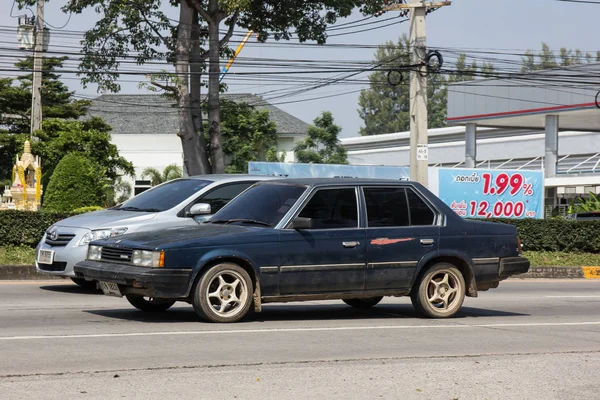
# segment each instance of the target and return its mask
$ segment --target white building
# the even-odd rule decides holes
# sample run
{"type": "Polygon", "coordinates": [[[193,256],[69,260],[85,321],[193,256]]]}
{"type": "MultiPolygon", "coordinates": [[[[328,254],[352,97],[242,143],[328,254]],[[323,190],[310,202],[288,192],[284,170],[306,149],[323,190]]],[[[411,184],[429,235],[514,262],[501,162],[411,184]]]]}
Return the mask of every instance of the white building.
{"type": "MultiPolygon", "coordinates": [[[[546,206],[564,208],[570,198],[590,192],[600,193],[600,105],[598,99],[597,77],[600,72],[600,64],[585,64],[564,68],[537,72],[515,78],[509,75],[453,84],[448,87],[448,124],[452,127],[429,130],[429,166],[518,169],[535,169],[544,171],[546,191],[546,206]]],[[[409,132],[343,139],[342,144],[348,151],[349,163],[359,165],[409,165],[409,132]]]]}
{"type": "MultiPolygon", "coordinates": [[[[89,116],[99,116],[112,127],[112,143],[116,145],[120,154],[134,165],[136,177],[131,179],[136,192],[149,188],[149,182],[141,178],[142,171],[150,166],[161,171],[169,164],[183,165],[183,156],[181,140],[177,135],[178,127],[177,111],[172,101],[161,95],[149,94],[128,95],[124,94],[102,95],[92,101],[92,105],[89,110],[89,116]]],[[[255,105],[257,109],[269,111],[270,119],[276,124],[278,133],[278,149],[285,154],[285,161],[294,162],[293,148],[295,144],[306,136],[308,124],[276,107],[264,102],[260,97],[249,94],[225,94],[221,97],[230,100],[255,105]]]]}

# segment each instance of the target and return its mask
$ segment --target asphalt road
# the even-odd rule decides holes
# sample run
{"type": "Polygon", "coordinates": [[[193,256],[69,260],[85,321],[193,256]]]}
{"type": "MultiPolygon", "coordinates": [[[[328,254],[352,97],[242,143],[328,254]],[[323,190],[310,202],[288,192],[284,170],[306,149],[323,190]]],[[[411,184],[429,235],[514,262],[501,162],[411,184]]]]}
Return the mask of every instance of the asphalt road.
{"type": "Polygon", "coordinates": [[[458,317],[450,320],[431,320],[418,318],[407,298],[387,299],[372,310],[355,310],[338,301],[266,305],[263,312],[236,324],[227,325],[198,322],[191,306],[181,303],[165,313],[147,314],[133,309],[126,300],[88,293],[67,282],[0,282],[0,399],[102,399],[125,398],[162,399],[180,398],[279,399],[598,399],[600,391],[597,372],[600,368],[600,280],[510,280],[474,299],[468,297],[458,317]]]}

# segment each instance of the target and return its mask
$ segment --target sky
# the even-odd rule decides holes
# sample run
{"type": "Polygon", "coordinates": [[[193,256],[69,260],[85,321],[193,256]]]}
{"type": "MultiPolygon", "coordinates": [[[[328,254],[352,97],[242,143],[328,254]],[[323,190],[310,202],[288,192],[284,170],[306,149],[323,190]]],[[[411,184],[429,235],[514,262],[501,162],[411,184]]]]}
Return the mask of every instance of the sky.
{"type": "MultiPolygon", "coordinates": [[[[331,31],[326,46],[299,46],[283,42],[262,44],[251,38],[225,77],[230,93],[252,93],[262,95],[267,101],[310,124],[322,111],[331,111],[337,124],[342,127],[341,137],[356,137],[363,125],[357,111],[359,91],[368,87],[366,80],[367,72],[360,75],[360,82],[343,81],[306,92],[319,79],[333,78],[341,73],[317,74],[304,72],[276,75],[282,79],[289,79],[288,83],[279,81],[276,85],[267,75],[256,75],[251,82],[245,76],[236,74],[269,70],[274,63],[287,60],[297,65],[300,59],[305,63],[318,63],[320,71],[327,65],[339,67],[342,62],[363,65],[373,60],[374,47],[388,40],[396,41],[403,33],[408,34],[409,23],[395,23],[401,19],[390,19],[398,13],[389,13],[361,22],[364,17],[357,11],[347,18],[338,20],[337,25],[354,22],[331,31]],[[247,66],[249,61],[261,63],[261,68],[247,66]],[[352,46],[327,46],[348,44],[352,46]],[[302,93],[291,95],[297,90],[302,93]]],[[[596,53],[600,46],[592,31],[597,22],[600,5],[563,2],[555,0],[453,0],[452,5],[441,8],[427,17],[427,45],[431,48],[439,48],[449,64],[459,52],[481,56],[479,52],[486,50],[502,53],[523,53],[526,49],[539,50],[543,41],[556,51],[563,47],[596,53]]],[[[47,0],[44,19],[47,23],[59,28],[66,24],[62,31],[84,31],[94,24],[97,18],[93,11],[70,17],[59,10],[66,0],[47,0]]],[[[16,48],[16,35],[11,29],[17,28],[17,19],[10,16],[13,0],[0,0],[0,47],[4,49],[16,48]]],[[[77,51],[79,39],[76,34],[65,35],[51,28],[57,35],[51,37],[50,51],[77,51]]],[[[64,82],[79,95],[89,97],[98,96],[95,86],[83,88],[75,74],[64,74],[64,82]]],[[[149,93],[138,85],[143,76],[123,77],[121,94],[149,93]]],[[[17,59],[7,55],[17,55],[16,51],[5,52],[0,65],[4,70],[17,59]]],[[[13,16],[27,12],[16,8],[12,9],[13,16]]],[[[171,9],[168,15],[176,19],[178,11],[171,9]]],[[[298,67],[275,70],[299,72],[298,67]]],[[[0,76],[15,76],[13,72],[0,72],[0,76]]],[[[508,55],[495,55],[506,60],[508,55]]],[[[157,71],[163,66],[150,66],[157,71]]]]}

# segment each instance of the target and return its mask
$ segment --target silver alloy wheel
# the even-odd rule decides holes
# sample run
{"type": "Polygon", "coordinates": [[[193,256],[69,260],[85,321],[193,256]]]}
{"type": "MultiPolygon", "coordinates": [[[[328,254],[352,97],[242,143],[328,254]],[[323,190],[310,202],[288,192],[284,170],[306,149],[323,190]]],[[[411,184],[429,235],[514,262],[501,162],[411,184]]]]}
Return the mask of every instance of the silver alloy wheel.
{"type": "Polygon", "coordinates": [[[207,301],[210,306],[212,311],[219,316],[224,317],[233,317],[245,309],[246,303],[248,300],[248,288],[245,279],[236,271],[227,269],[219,272],[215,275],[207,286],[206,293],[206,297],[207,301]]]}
{"type": "Polygon", "coordinates": [[[454,270],[446,269],[438,271],[432,275],[428,283],[427,290],[427,296],[429,303],[440,311],[450,311],[454,309],[458,303],[462,303],[459,296],[457,295],[460,289],[461,282],[454,270]]]}

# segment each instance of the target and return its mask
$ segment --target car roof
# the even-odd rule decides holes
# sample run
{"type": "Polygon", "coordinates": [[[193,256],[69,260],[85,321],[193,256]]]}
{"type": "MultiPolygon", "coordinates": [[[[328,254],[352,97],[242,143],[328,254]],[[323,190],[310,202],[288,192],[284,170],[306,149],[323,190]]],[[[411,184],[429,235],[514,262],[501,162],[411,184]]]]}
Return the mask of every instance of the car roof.
{"type": "Polygon", "coordinates": [[[414,182],[405,180],[382,179],[366,178],[288,178],[286,179],[277,179],[270,182],[271,183],[278,183],[296,185],[310,186],[314,187],[318,186],[337,185],[387,185],[394,184],[392,185],[403,184],[414,184],[414,182]]]}
{"type": "Polygon", "coordinates": [[[282,179],[278,177],[263,175],[237,174],[208,174],[204,175],[196,175],[187,177],[187,179],[192,179],[205,180],[213,182],[233,182],[253,180],[259,181],[264,180],[282,179]]]}

